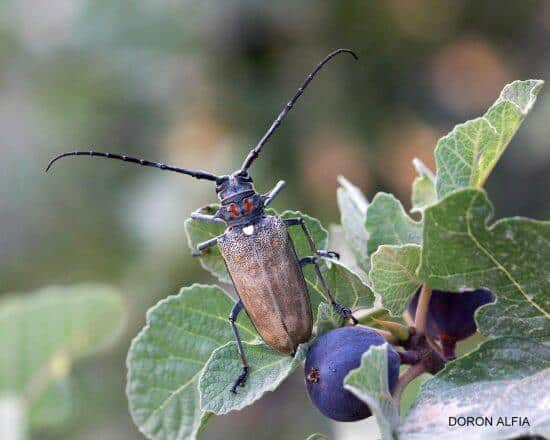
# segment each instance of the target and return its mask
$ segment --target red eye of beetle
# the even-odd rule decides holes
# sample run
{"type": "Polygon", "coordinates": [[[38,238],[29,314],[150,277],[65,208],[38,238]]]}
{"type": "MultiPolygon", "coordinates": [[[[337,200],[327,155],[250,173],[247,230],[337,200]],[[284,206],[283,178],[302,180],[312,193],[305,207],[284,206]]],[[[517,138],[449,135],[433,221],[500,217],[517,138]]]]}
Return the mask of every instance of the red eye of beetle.
{"type": "Polygon", "coordinates": [[[240,213],[235,203],[231,203],[228,209],[232,216],[235,217],[239,217],[240,215],[240,213]]]}
{"type": "Polygon", "coordinates": [[[248,214],[252,211],[253,206],[249,198],[245,198],[247,199],[244,199],[245,212],[248,214]]]}

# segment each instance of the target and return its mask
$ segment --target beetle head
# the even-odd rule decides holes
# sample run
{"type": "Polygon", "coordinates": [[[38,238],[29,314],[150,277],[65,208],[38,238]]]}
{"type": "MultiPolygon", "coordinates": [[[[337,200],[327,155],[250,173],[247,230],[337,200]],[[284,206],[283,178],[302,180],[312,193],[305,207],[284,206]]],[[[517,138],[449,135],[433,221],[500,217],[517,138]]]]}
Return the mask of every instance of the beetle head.
{"type": "Polygon", "coordinates": [[[221,207],[216,216],[224,220],[230,226],[238,226],[252,223],[262,215],[264,210],[263,196],[257,193],[254,187],[253,181],[247,172],[239,171],[227,176],[221,176],[217,182],[216,189],[221,205],[221,207]]]}

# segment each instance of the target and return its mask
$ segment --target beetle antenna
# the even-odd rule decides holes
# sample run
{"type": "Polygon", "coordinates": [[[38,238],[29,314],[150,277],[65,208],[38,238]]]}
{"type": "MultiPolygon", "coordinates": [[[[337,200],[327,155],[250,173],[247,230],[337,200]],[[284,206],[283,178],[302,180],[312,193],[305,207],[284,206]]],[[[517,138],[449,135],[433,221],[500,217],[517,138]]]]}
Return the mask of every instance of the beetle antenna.
{"type": "Polygon", "coordinates": [[[258,156],[263,146],[269,139],[280,125],[291,109],[318,72],[322,69],[325,64],[338,54],[343,53],[349,53],[358,61],[358,57],[351,49],[337,49],[326,56],[309,75],[308,75],[295,94],[286,105],[264,135],[253,149],[249,153],[242,165],[240,172],[244,173],[248,170],[252,163],[258,156]]]}
{"type": "Polygon", "coordinates": [[[82,156],[101,157],[120,160],[137,164],[142,166],[146,166],[188,175],[200,179],[215,181],[220,180],[220,177],[205,171],[197,170],[198,171],[176,167],[162,163],[153,162],[124,155],[105,152],[87,151],[75,151],[73,152],[68,152],[60,154],[51,160],[45,170],[47,173],[55,162],[62,158],[70,156],[82,156]]]}

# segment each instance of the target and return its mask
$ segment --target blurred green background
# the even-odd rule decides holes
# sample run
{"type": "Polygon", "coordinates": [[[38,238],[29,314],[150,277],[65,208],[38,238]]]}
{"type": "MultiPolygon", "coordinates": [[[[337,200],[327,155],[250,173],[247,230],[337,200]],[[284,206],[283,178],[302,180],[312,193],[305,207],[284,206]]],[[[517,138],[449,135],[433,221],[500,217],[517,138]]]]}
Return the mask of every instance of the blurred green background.
{"type": "MultiPolygon", "coordinates": [[[[73,418],[62,428],[34,431],[35,439],[141,439],[128,414],[125,393],[125,356],[131,339],[143,324],[147,307],[191,282],[213,282],[190,255],[182,223],[194,209],[216,200],[212,183],[101,159],[75,158],[60,162],[49,176],[42,172],[50,157],[58,152],[92,148],[223,173],[237,168],[249,148],[261,136],[311,68],[329,51],[340,46],[355,49],[361,61],[338,57],[320,74],[251,169],[259,191],[268,191],[279,178],[289,183],[273,207],[303,210],[328,224],[339,220],[335,197],[336,175],[343,174],[371,197],[379,190],[394,192],[408,206],[414,170],[410,161],[416,156],[432,167],[435,141],[458,123],[479,115],[495,100],[503,86],[514,79],[545,78],[550,68],[550,1],[469,1],[433,0],[256,2],[251,0],[207,1],[3,0],[0,7],[0,294],[31,291],[46,285],[94,281],[114,284],[124,292],[130,318],[126,333],[114,349],[74,367],[73,418]]],[[[545,91],[486,185],[499,217],[513,215],[548,218],[550,202],[543,189],[550,187],[550,94],[545,91]]],[[[298,439],[317,431],[342,439],[362,438],[355,428],[329,424],[311,407],[299,371],[277,391],[243,412],[214,419],[204,438],[298,439]]]]}

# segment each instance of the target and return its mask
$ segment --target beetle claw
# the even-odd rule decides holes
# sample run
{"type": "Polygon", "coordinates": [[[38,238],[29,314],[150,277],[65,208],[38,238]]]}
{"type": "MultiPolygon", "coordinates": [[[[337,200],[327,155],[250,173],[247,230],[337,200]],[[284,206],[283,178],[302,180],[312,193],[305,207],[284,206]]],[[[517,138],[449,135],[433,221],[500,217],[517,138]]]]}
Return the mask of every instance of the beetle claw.
{"type": "Polygon", "coordinates": [[[317,253],[318,256],[320,256],[337,260],[341,259],[340,258],[340,254],[334,251],[322,250],[318,250],[317,253]]]}
{"type": "Polygon", "coordinates": [[[233,394],[237,394],[237,387],[244,387],[245,385],[248,374],[249,367],[248,366],[244,366],[241,371],[241,372],[236,380],[232,386],[230,390],[233,394]]]}
{"type": "Polygon", "coordinates": [[[329,257],[334,259],[339,260],[340,258],[340,254],[334,251],[328,251],[328,253],[329,257]]]}

